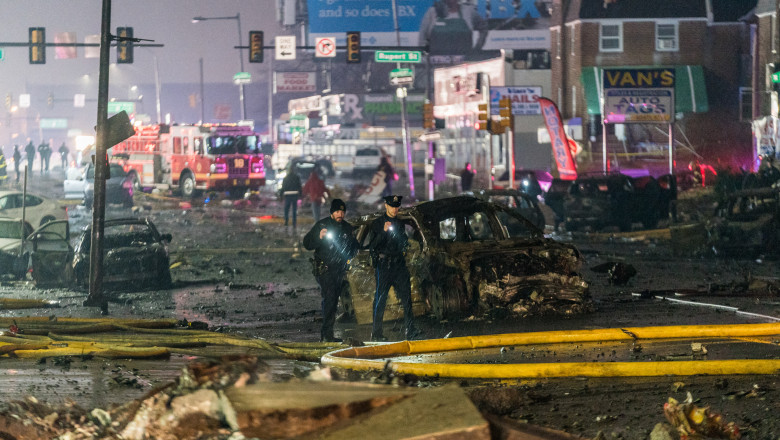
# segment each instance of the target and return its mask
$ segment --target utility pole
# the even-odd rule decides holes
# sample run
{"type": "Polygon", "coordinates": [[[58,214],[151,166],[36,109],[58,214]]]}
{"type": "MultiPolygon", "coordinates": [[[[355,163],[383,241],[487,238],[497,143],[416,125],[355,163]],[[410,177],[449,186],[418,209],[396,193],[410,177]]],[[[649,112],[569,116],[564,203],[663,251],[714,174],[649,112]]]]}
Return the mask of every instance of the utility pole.
{"type": "Polygon", "coordinates": [[[103,0],[102,7],[102,16],[97,114],[97,133],[95,153],[95,167],[93,213],[90,246],[90,263],[89,294],[83,305],[100,307],[103,314],[108,314],[107,300],[103,295],[103,243],[105,216],[105,187],[107,164],[107,158],[108,120],[107,116],[109,67],[109,53],[112,37],[110,33],[111,0],[103,0]]]}

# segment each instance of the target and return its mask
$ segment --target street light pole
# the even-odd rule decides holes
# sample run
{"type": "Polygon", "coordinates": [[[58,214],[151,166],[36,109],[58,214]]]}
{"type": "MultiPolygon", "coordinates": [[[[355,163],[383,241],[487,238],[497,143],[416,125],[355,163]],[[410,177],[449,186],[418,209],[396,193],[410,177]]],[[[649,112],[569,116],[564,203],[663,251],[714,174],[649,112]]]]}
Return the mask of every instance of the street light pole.
{"type": "MultiPolygon", "coordinates": [[[[236,20],[238,33],[238,41],[240,65],[240,71],[244,73],[244,62],[240,13],[238,13],[234,16],[218,17],[200,17],[202,16],[193,17],[192,22],[196,23],[209,20],[236,20]]],[[[246,120],[246,108],[245,103],[244,84],[239,82],[239,94],[241,114],[241,119],[246,120]]]]}

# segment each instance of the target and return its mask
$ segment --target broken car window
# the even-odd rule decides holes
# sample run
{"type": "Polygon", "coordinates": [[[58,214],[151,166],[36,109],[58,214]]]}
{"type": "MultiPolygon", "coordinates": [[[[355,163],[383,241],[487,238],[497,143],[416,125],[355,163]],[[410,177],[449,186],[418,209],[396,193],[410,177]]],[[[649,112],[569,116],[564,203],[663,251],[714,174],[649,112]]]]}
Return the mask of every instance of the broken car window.
{"type": "Polygon", "coordinates": [[[454,216],[440,221],[439,223],[440,239],[450,241],[454,241],[456,237],[456,222],[454,216]]]}
{"type": "Polygon", "coordinates": [[[506,212],[500,211],[497,213],[497,217],[504,231],[509,238],[522,237],[528,237],[534,234],[525,222],[513,216],[506,212]]]}
{"type": "Polygon", "coordinates": [[[487,214],[483,212],[475,212],[468,217],[469,235],[470,240],[475,241],[494,239],[493,234],[487,214]]]}

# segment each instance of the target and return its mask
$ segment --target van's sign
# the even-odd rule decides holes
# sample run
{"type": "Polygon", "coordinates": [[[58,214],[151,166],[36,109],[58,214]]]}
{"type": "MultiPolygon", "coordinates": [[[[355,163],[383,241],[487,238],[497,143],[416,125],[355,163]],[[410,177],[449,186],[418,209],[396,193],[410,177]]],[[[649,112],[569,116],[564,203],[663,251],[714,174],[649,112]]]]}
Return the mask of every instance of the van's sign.
{"type": "Polygon", "coordinates": [[[657,68],[635,69],[604,69],[602,78],[604,107],[602,111],[605,123],[613,124],[632,123],[672,123],[674,115],[674,98],[675,76],[674,69],[657,68]]]}

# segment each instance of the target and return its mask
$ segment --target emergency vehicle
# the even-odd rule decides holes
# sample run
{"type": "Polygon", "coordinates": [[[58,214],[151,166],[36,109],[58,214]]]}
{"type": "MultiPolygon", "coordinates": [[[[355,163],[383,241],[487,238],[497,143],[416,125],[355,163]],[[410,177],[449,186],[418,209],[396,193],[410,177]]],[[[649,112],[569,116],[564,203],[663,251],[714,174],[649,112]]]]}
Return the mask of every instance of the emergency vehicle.
{"type": "Polygon", "coordinates": [[[243,195],[247,189],[256,190],[265,184],[265,173],[259,137],[251,127],[225,124],[211,125],[159,125],[137,126],[135,135],[111,148],[111,161],[122,164],[137,190],[155,188],[178,190],[183,198],[192,197],[196,191],[218,190],[243,195]]]}

